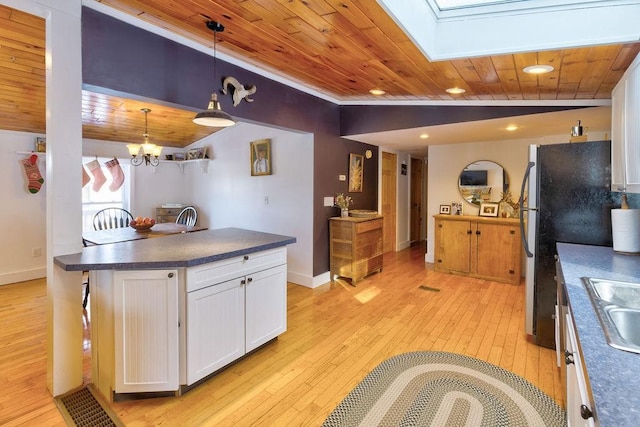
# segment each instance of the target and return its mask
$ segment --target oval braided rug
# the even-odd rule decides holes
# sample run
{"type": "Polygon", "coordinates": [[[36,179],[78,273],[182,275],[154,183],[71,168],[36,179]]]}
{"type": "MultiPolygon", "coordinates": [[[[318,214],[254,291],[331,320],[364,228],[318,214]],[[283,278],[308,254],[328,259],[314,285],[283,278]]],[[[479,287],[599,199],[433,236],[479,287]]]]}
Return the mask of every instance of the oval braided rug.
{"type": "Polygon", "coordinates": [[[323,426],[489,426],[566,426],[565,412],[551,398],[525,379],[495,365],[467,356],[444,352],[412,352],[395,356],[381,363],[356,386],[326,419],[323,426]]]}

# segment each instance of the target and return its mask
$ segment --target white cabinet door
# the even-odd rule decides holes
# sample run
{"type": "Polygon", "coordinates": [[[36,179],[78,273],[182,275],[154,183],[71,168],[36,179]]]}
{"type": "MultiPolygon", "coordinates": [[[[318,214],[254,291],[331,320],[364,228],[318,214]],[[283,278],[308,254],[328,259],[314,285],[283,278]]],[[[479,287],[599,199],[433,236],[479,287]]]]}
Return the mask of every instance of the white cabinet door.
{"type": "Polygon", "coordinates": [[[186,370],[188,386],[237,359],[245,354],[244,331],[244,278],[239,278],[207,287],[187,294],[187,340],[186,345],[187,365],[186,370]]]}
{"type": "Polygon", "coordinates": [[[592,415],[585,419],[582,413],[584,409],[590,412],[592,411],[591,404],[586,383],[586,379],[581,357],[577,341],[571,313],[566,313],[566,344],[567,352],[574,362],[567,364],[567,382],[566,386],[567,398],[566,406],[567,418],[567,423],[569,427],[574,426],[595,426],[595,422],[592,415]]]}
{"type": "Polygon", "coordinates": [[[246,303],[246,351],[249,352],[286,331],[287,300],[286,264],[246,276],[247,283],[245,291],[246,303]]]}
{"type": "Polygon", "coordinates": [[[178,324],[178,279],[176,270],[145,270],[143,271],[116,271],[113,276],[115,372],[115,392],[120,393],[139,392],[172,391],[179,390],[178,324]]]}
{"type": "Polygon", "coordinates": [[[640,123],[638,119],[640,112],[640,56],[638,56],[627,70],[612,92],[612,178],[611,191],[624,191],[634,193],[640,193],[640,123]]]}

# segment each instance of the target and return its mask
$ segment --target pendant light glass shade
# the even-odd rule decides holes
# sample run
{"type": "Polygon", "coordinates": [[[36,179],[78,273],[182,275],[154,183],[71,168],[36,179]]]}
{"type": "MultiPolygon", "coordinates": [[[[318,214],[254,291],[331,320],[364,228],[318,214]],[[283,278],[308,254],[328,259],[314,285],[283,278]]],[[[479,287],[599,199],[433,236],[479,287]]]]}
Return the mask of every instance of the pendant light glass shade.
{"type": "MultiPolygon", "coordinates": [[[[228,127],[235,124],[235,120],[228,114],[223,111],[217,97],[217,93],[212,93],[207,109],[197,114],[193,120],[194,123],[205,126],[214,127],[228,127]]],[[[208,21],[206,25],[214,34],[214,74],[214,83],[216,80],[216,33],[224,31],[224,26],[218,22],[212,21],[208,21]]]]}
{"type": "Polygon", "coordinates": [[[193,122],[199,125],[214,127],[226,127],[234,125],[235,122],[230,115],[222,111],[219,101],[217,99],[217,93],[212,93],[210,101],[206,110],[202,111],[195,116],[193,122]]]}

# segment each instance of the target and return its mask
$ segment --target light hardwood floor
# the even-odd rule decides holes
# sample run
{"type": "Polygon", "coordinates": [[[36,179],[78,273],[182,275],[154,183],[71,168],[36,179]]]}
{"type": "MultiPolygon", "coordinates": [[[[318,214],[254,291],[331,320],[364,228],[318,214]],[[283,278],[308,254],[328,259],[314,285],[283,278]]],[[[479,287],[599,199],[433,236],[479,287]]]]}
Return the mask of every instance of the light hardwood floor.
{"type": "MultiPolygon", "coordinates": [[[[313,290],[292,284],[288,286],[288,331],[271,343],[178,398],[160,398],[114,403],[112,409],[126,425],[253,426],[317,426],[359,381],[378,364],[390,356],[404,352],[434,350],[461,353],[494,363],[526,378],[564,406],[559,370],[555,367],[555,352],[530,343],[524,331],[524,287],[433,272],[432,266],[424,263],[424,243],[400,252],[385,255],[383,272],[370,276],[354,287],[339,281],[326,284],[313,290]]],[[[16,284],[0,286],[0,325],[0,425],[65,425],[46,387],[46,287],[44,279],[16,284]]],[[[90,381],[89,364],[85,363],[86,380],[90,381]]]]}

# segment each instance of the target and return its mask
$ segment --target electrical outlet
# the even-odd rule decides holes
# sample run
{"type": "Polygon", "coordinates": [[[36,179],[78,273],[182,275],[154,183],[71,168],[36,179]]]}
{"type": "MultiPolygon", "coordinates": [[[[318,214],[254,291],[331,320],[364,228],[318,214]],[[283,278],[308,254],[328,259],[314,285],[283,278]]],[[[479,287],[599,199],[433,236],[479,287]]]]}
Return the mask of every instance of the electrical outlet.
{"type": "Polygon", "coordinates": [[[269,204],[269,197],[268,195],[264,197],[264,204],[267,205],[269,204]]]}
{"type": "Polygon", "coordinates": [[[339,181],[346,181],[346,175],[341,175],[343,174],[339,175],[339,181]]]}
{"type": "Polygon", "coordinates": [[[40,248],[33,248],[32,251],[32,257],[40,257],[41,255],[42,249],[40,248]]]}
{"type": "Polygon", "coordinates": [[[332,207],[334,204],[334,198],[330,196],[328,197],[324,197],[324,207],[332,207]]]}

